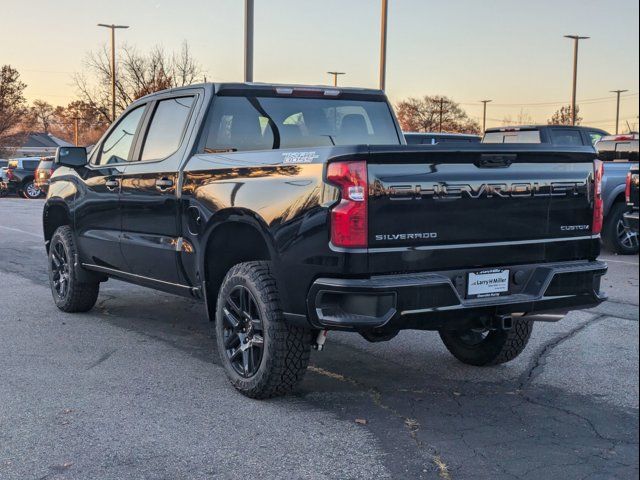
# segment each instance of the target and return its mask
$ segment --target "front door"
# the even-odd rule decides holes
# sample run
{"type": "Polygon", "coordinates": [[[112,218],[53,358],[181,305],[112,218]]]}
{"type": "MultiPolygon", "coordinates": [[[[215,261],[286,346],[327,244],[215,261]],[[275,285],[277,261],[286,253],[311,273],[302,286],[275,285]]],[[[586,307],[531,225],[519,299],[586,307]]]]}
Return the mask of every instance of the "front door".
{"type": "Polygon", "coordinates": [[[121,247],[128,271],[135,275],[181,289],[186,288],[186,282],[180,268],[180,253],[190,248],[184,244],[181,236],[180,209],[178,190],[180,161],[185,157],[186,144],[185,136],[192,131],[188,126],[196,95],[182,95],[184,96],[160,98],[152,104],[145,135],[141,138],[136,161],[130,162],[123,176],[121,201],[122,211],[122,226],[121,247]]]}
{"type": "Polygon", "coordinates": [[[93,151],[87,168],[82,170],[81,177],[82,184],[78,187],[75,216],[78,246],[82,262],[114,270],[122,270],[125,266],[120,247],[121,220],[120,193],[123,173],[132,154],[136,136],[138,135],[145,109],[144,104],[123,115],[99,145],[93,151]]]}

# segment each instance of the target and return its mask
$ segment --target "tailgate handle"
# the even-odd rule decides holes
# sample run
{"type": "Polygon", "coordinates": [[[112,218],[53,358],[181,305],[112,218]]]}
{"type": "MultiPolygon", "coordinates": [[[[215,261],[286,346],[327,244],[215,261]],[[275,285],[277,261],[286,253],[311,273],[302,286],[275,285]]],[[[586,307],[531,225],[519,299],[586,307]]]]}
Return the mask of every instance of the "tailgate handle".
{"type": "Polygon", "coordinates": [[[480,168],[507,168],[516,160],[517,156],[516,154],[481,154],[480,159],[475,162],[476,166],[480,168]]]}

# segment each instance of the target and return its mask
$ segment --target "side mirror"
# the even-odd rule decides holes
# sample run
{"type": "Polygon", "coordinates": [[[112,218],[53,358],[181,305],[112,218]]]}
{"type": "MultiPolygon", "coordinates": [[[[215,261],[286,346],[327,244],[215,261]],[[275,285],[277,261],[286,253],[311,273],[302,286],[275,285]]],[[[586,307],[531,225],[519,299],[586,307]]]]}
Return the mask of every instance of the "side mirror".
{"type": "Polygon", "coordinates": [[[74,168],[85,166],[88,162],[86,149],[83,147],[58,147],[56,153],[54,162],[57,164],[74,168]]]}

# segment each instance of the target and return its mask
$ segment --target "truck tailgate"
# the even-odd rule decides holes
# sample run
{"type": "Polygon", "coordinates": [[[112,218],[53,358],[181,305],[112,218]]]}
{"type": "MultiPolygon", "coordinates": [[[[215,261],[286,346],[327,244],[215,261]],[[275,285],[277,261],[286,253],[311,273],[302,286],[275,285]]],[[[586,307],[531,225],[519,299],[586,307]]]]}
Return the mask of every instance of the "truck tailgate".
{"type": "Polygon", "coordinates": [[[369,201],[368,217],[370,265],[373,271],[420,271],[425,269],[499,265],[507,263],[516,263],[584,259],[592,256],[593,242],[591,231],[593,216],[592,192],[595,152],[582,148],[559,151],[543,146],[480,145],[466,148],[422,147],[406,151],[377,149],[372,151],[368,163],[369,201]]]}

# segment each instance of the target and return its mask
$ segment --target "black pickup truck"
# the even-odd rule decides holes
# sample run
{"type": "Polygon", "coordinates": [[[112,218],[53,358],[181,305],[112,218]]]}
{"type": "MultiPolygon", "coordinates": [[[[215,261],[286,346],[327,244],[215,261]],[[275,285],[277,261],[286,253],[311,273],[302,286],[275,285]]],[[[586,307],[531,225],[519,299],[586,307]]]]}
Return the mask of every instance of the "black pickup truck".
{"type": "Polygon", "coordinates": [[[88,311],[97,300],[100,282],[115,278],[203,301],[214,326],[221,359],[232,385],[247,396],[263,398],[286,393],[304,376],[311,348],[322,348],[328,330],[356,331],[369,341],[391,340],[401,329],[437,330],[448,349],[458,360],[475,366],[493,365],[514,359],[526,346],[535,320],[556,320],[569,310],[594,306],[606,299],[599,286],[607,265],[597,260],[602,223],[601,166],[592,148],[539,145],[456,144],[407,146],[386,96],[377,90],[249,84],[207,84],[160,92],[135,101],[113,124],[88,157],[84,149],[65,147],[58,151],[43,215],[53,297],[58,308],[68,312],[88,311]]]}

